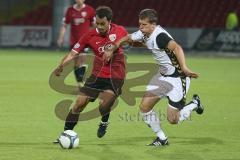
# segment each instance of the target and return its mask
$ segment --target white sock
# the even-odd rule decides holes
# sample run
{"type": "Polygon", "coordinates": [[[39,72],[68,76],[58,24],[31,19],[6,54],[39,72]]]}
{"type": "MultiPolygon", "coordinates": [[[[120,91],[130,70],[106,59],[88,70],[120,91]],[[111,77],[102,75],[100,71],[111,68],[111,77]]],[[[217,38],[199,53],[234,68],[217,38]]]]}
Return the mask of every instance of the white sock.
{"type": "Polygon", "coordinates": [[[164,133],[160,126],[160,121],[158,117],[158,116],[154,110],[152,110],[146,113],[141,113],[143,117],[144,122],[152,129],[161,140],[163,140],[167,139],[167,138],[164,133]]]}
{"type": "Polygon", "coordinates": [[[179,123],[189,118],[191,114],[192,111],[197,108],[197,104],[192,102],[188,104],[181,110],[180,111],[179,122],[178,120],[179,123]]]}

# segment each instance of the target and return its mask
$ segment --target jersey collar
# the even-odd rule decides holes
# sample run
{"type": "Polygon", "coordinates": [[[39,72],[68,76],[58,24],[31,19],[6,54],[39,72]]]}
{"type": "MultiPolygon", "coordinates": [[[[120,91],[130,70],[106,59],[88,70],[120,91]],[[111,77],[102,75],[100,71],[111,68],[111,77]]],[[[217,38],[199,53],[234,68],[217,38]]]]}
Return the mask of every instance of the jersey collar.
{"type": "Polygon", "coordinates": [[[75,5],[74,3],[73,8],[78,11],[79,11],[87,6],[85,5],[87,4],[83,4],[81,8],[78,8],[76,3],[75,5]]]}
{"type": "MultiPolygon", "coordinates": [[[[107,35],[108,35],[110,31],[112,26],[111,27],[111,23],[110,22],[108,31],[107,35]]],[[[96,27],[96,32],[99,33],[98,29],[96,27]]]]}

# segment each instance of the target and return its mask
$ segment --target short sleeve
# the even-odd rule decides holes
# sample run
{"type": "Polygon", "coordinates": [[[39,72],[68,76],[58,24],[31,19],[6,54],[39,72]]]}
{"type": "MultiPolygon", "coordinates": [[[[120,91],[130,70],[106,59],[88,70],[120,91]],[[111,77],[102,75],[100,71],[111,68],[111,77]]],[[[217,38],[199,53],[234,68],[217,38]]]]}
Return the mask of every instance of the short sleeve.
{"type": "Polygon", "coordinates": [[[128,35],[128,33],[124,27],[122,26],[120,26],[117,32],[117,36],[115,42],[119,41],[119,40],[128,35]]]}
{"type": "Polygon", "coordinates": [[[72,49],[72,51],[79,53],[85,49],[88,44],[90,38],[89,34],[84,34],[74,46],[72,49]]]}
{"type": "Polygon", "coordinates": [[[172,38],[170,37],[165,33],[160,33],[156,38],[156,42],[159,48],[162,49],[167,48],[167,46],[170,40],[171,42],[172,38]]]}
{"type": "Polygon", "coordinates": [[[63,18],[62,22],[63,24],[67,24],[71,23],[71,10],[69,7],[66,12],[64,17],[63,18]]]}
{"type": "Polygon", "coordinates": [[[95,19],[96,14],[94,9],[92,7],[91,12],[90,19],[91,23],[95,23],[96,21],[96,17],[95,19]]]}
{"type": "Polygon", "coordinates": [[[140,30],[138,31],[137,31],[131,34],[130,36],[133,41],[141,41],[142,40],[144,36],[142,32],[140,30]]]}

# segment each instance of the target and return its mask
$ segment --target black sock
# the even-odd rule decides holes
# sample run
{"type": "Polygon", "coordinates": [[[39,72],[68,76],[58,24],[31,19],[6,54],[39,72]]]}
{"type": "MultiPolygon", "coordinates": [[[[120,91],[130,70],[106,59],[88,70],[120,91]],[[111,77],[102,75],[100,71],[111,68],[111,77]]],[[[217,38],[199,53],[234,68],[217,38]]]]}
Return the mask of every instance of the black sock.
{"type": "Polygon", "coordinates": [[[109,113],[105,114],[103,117],[102,115],[101,121],[104,122],[108,122],[108,121],[110,114],[111,113],[109,113]]]}
{"type": "Polygon", "coordinates": [[[83,80],[86,69],[86,66],[82,66],[80,67],[74,67],[74,72],[76,79],[78,82],[82,82],[83,80]]]}
{"type": "Polygon", "coordinates": [[[110,110],[110,106],[106,107],[101,106],[100,105],[99,110],[102,116],[101,121],[104,122],[108,122],[110,114],[111,108],[110,110]]]}
{"type": "Polygon", "coordinates": [[[71,109],[70,112],[69,112],[67,117],[66,118],[64,129],[65,130],[73,130],[73,129],[78,122],[79,116],[79,114],[73,114],[71,109]]]}
{"type": "Polygon", "coordinates": [[[113,105],[115,101],[115,97],[113,97],[114,99],[108,101],[110,102],[102,104],[99,106],[99,112],[100,112],[102,116],[101,121],[104,122],[108,122],[110,116],[111,108],[113,105]]]}

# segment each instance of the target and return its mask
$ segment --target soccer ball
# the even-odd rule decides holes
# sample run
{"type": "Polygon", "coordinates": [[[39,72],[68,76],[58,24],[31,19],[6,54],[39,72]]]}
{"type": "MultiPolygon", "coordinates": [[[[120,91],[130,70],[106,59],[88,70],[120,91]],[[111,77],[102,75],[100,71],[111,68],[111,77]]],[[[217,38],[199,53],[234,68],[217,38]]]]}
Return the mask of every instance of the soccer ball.
{"type": "Polygon", "coordinates": [[[77,133],[72,130],[67,130],[62,133],[61,134],[59,138],[59,143],[62,148],[66,149],[70,149],[78,147],[79,143],[79,138],[77,134],[77,133]]]}

